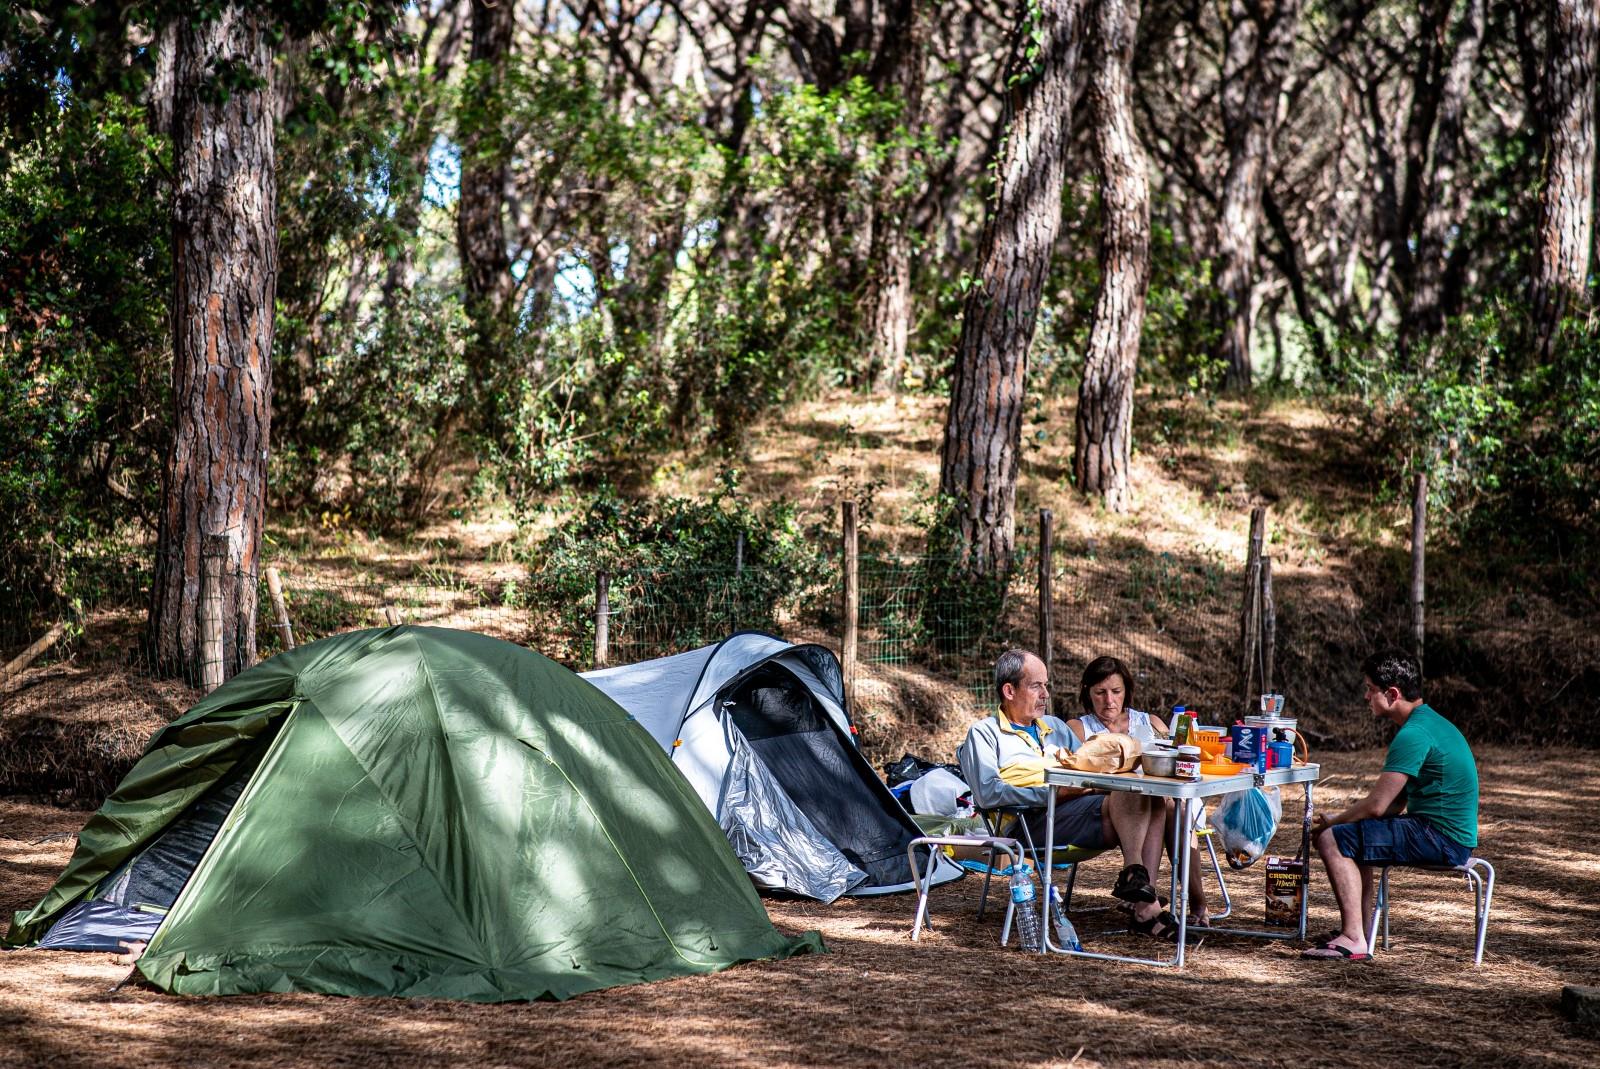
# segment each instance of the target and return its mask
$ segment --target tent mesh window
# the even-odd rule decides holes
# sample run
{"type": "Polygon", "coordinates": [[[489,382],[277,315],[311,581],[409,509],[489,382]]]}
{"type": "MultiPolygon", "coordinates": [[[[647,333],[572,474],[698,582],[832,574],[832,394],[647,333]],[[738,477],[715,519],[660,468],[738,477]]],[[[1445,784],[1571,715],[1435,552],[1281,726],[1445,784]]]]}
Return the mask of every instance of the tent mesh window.
{"type": "Polygon", "coordinates": [[[867,872],[869,885],[890,885],[909,881],[902,814],[889,811],[883,797],[869,789],[867,779],[874,773],[804,685],[784,667],[770,663],[753,670],[717,701],[731,701],[732,721],[788,795],[822,833],[853,864],[867,872]]]}

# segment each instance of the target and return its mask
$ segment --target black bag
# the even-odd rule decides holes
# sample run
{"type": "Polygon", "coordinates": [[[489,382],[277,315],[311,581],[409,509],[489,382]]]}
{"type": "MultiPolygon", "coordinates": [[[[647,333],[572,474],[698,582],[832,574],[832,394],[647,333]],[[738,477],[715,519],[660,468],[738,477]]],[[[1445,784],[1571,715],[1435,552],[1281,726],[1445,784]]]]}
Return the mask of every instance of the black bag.
{"type": "Polygon", "coordinates": [[[960,767],[949,763],[941,764],[928,761],[911,754],[905,754],[899,759],[885,766],[886,782],[891,788],[914,781],[933,769],[943,768],[964,780],[960,767]]]}

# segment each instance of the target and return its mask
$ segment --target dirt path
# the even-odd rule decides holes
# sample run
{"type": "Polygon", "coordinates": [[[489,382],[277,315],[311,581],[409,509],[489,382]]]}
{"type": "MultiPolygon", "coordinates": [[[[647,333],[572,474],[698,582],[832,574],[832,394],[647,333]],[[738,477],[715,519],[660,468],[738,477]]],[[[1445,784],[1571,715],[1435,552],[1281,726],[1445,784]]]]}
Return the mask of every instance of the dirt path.
{"type": "MultiPolygon", "coordinates": [[[[1396,880],[1392,950],[1367,966],[1301,962],[1292,947],[1214,938],[1192,952],[1186,972],[1068,960],[1042,960],[997,948],[998,916],[974,921],[980,882],[973,877],[935,892],[936,932],[914,945],[907,939],[913,899],[844,900],[834,905],[769,901],[774,922],[787,931],[820,928],[833,953],[584,996],[567,1003],[484,1006],[416,1000],[362,1000],[299,995],[202,999],[177,998],[133,986],[112,990],[129,971],[106,956],[26,950],[0,956],[0,1066],[149,1069],[185,1066],[547,1066],[800,1067],[824,1065],[1349,1066],[1395,1069],[1412,1064],[1563,1067],[1600,1064],[1600,1041],[1578,1036],[1556,1011],[1563,983],[1600,984],[1593,933],[1600,922],[1600,868],[1593,822],[1600,803],[1600,752],[1561,753],[1561,763],[1529,764],[1541,755],[1495,747],[1482,752],[1484,853],[1500,870],[1484,966],[1471,965],[1471,899],[1464,885],[1443,876],[1411,872],[1396,880]]],[[[85,813],[0,798],[0,910],[23,908],[41,896],[67,859],[85,813]]],[[[1363,789],[1380,762],[1377,752],[1330,755],[1318,802],[1336,806],[1363,789]]],[[[1232,884],[1240,919],[1258,920],[1263,903],[1260,868],[1236,875],[1232,884]]],[[[1084,867],[1076,907],[1102,904],[1117,866],[1095,862],[1084,867]]],[[[1318,871],[1313,882],[1312,925],[1329,927],[1333,903],[1318,871]]],[[[1131,949],[1133,937],[1095,936],[1105,917],[1085,915],[1082,934],[1098,947],[1131,949]]]]}

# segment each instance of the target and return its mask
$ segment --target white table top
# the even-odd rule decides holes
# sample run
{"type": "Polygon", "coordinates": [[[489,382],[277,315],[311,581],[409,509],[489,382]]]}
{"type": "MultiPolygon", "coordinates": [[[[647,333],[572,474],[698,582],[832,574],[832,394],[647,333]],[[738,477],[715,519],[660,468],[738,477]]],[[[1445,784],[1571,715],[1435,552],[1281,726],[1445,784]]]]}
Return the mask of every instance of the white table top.
{"type": "MultiPolygon", "coordinates": [[[[1207,775],[1198,780],[1186,780],[1146,775],[1138,771],[1127,773],[1104,773],[1082,772],[1065,768],[1052,768],[1045,771],[1046,785],[1112,790],[1174,798],[1203,798],[1244,790],[1257,785],[1257,775],[1249,770],[1230,775],[1207,775]]],[[[1296,764],[1292,767],[1273,769],[1261,774],[1260,785],[1269,786],[1315,782],[1320,776],[1320,764],[1296,764]]]]}

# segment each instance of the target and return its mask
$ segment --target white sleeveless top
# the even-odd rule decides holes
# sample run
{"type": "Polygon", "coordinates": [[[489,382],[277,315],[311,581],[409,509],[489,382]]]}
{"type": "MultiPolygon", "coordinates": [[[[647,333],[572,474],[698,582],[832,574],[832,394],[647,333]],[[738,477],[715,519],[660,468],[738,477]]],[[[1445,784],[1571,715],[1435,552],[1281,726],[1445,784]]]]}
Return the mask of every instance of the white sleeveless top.
{"type": "MultiPolygon", "coordinates": [[[[1127,734],[1142,743],[1150,743],[1155,741],[1156,733],[1148,714],[1140,710],[1129,709],[1127,734]]],[[[1097,734],[1109,732],[1109,728],[1094,714],[1086,712],[1079,716],[1087,738],[1097,734]]]]}

